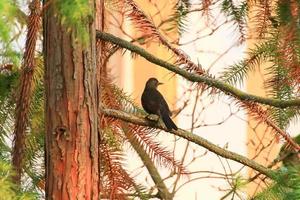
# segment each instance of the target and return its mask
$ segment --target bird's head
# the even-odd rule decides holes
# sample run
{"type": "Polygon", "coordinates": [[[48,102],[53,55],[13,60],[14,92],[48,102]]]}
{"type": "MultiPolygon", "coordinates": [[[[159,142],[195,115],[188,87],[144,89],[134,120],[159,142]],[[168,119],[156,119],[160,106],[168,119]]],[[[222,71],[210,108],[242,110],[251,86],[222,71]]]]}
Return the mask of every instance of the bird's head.
{"type": "Polygon", "coordinates": [[[160,85],[164,83],[159,82],[156,78],[150,78],[146,83],[146,88],[156,88],[160,85]]]}

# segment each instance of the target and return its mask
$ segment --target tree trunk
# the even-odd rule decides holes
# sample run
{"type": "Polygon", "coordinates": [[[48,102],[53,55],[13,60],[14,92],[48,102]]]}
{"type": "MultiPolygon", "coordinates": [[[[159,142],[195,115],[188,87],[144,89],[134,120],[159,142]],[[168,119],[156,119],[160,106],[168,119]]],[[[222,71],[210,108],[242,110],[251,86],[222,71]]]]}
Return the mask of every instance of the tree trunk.
{"type": "MultiPolygon", "coordinates": [[[[96,68],[95,25],[93,21],[86,25],[88,27],[89,39],[88,43],[84,46],[75,39],[74,33],[67,30],[60,22],[56,14],[55,8],[52,1],[44,14],[44,39],[45,73],[46,107],[46,114],[45,118],[46,124],[46,199],[62,200],[75,199],[98,199],[99,189],[99,171],[97,117],[97,93],[96,68]]],[[[90,6],[95,6],[93,1],[90,6]]]]}

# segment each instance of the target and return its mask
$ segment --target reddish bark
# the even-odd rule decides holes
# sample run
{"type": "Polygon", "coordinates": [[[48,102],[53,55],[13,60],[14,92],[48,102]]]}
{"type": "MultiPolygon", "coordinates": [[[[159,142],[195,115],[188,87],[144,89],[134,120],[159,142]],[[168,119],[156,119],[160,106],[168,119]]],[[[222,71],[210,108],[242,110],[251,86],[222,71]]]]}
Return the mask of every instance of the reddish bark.
{"type": "Polygon", "coordinates": [[[30,15],[28,19],[28,28],[25,47],[24,58],[20,80],[20,84],[17,98],[16,107],[16,117],[14,133],[14,143],[12,157],[12,163],[15,173],[13,178],[15,183],[19,185],[21,181],[22,170],[24,159],[25,147],[26,129],[28,126],[28,117],[33,89],[33,73],[35,69],[35,49],[39,30],[40,26],[40,16],[41,8],[39,0],[33,0],[29,6],[30,11],[30,15]]]}
{"type": "Polygon", "coordinates": [[[44,44],[45,66],[46,113],[46,199],[64,200],[73,199],[98,199],[99,189],[99,169],[97,111],[98,106],[97,99],[96,60],[95,33],[95,26],[93,22],[88,25],[89,37],[89,44],[83,46],[80,42],[76,41],[73,33],[66,30],[55,16],[55,9],[50,3],[44,17],[44,44]]]}

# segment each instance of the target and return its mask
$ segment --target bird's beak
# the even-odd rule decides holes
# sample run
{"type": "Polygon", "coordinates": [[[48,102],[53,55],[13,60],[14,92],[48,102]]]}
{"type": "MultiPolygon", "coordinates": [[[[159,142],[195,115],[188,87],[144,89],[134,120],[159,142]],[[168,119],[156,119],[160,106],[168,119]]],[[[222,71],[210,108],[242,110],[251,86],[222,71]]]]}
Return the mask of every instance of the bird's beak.
{"type": "Polygon", "coordinates": [[[158,82],[158,85],[161,85],[165,83],[158,82]]]}

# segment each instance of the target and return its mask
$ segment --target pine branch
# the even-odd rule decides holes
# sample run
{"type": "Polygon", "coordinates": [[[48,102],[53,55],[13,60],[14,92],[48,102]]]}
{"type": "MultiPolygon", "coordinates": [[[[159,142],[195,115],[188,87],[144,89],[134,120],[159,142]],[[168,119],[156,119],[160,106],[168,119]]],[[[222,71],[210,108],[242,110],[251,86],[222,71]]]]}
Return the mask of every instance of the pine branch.
{"type": "Polygon", "coordinates": [[[134,1],[130,0],[126,0],[126,2],[129,6],[131,8],[131,12],[128,15],[137,26],[142,33],[143,31],[145,35],[149,38],[157,39],[158,41],[170,50],[176,55],[176,64],[179,65],[183,65],[186,70],[192,72],[194,72],[200,75],[205,74],[205,71],[199,63],[198,65],[191,61],[187,55],[179,49],[176,48],[171,45],[162,34],[161,35],[157,28],[154,24],[134,2],[134,1]]]}
{"type": "Polygon", "coordinates": [[[209,77],[206,75],[199,75],[192,73],[180,68],[175,65],[158,58],[153,55],[149,53],[144,49],[133,44],[127,41],[108,33],[97,31],[96,35],[97,39],[100,39],[109,42],[113,43],[121,47],[129,50],[132,52],[136,53],[152,63],[156,64],[161,67],[165,68],[179,75],[192,82],[204,83],[209,86],[218,89],[226,94],[233,96],[233,97],[242,101],[248,101],[255,102],[280,108],[294,107],[295,106],[300,107],[300,99],[286,100],[281,100],[269,98],[259,97],[261,96],[252,95],[242,91],[230,85],[216,79],[209,77]]]}
{"type": "Polygon", "coordinates": [[[123,168],[122,165],[122,153],[117,151],[110,147],[110,146],[104,138],[103,137],[101,142],[100,140],[100,150],[101,148],[100,155],[100,162],[102,163],[100,171],[101,181],[101,186],[102,184],[101,190],[102,194],[111,196],[110,197],[110,199],[126,199],[125,196],[125,191],[130,191],[128,190],[134,186],[133,179],[132,179],[123,168]]]}
{"type": "Polygon", "coordinates": [[[222,3],[222,12],[233,20],[233,21],[237,26],[238,30],[241,35],[239,39],[241,44],[242,43],[246,40],[246,14],[248,10],[248,5],[247,1],[243,2],[238,6],[234,6],[236,2],[232,0],[224,0],[222,3]]]}
{"type": "Polygon", "coordinates": [[[20,84],[18,98],[16,104],[16,115],[14,135],[14,144],[12,156],[12,161],[16,174],[14,175],[14,179],[15,183],[19,185],[21,182],[21,176],[24,159],[25,145],[25,132],[27,128],[29,123],[28,119],[32,95],[34,85],[33,82],[33,74],[35,71],[36,66],[35,59],[35,51],[39,28],[40,28],[40,19],[41,5],[39,0],[33,0],[29,6],[30,11],[30,15],[28,19],[28,30],[26,38],[25,50],[24,55],[24,62],[22,67],[22,71],[20,79],[20,84]]]}
{"type": "Polygon", "coordinates": [[[147,152],[144,149],[139,142],[136,141],[133,137],[130,132],[126,131],[124,131],[125,134],[129,141],[131,145],[139,156],[143,162],[147,169],[153,181],[157,187],[158,191],[158,193],[157,195],[162,199],[170,200],[172,199],[172,195],[168,190],[168,189],[158,171],[147,152]]]}
{"type": "Polygon", "coordinates": [[[294,152],[299,152],[300,150],[300,146],[284,131],[279,127],[278,126],[271,118],[269,111],[264,109],[259,105],[256,103],[244,101],[240,101],[242,102],[236,102],[238,103],[240,107],[244,108],[248,111],[248,115],[255,119],[258,123],[263,123],[270,127],[273,133],[278,134],[278,135],[285,139],[288,144],[288,146],[293,148],[296,151],[294,152]]]}
{"type": "Polygon", "coordinates": [[[270,41],[263,42],[255,46],[255,48],[251,49],[248,53],[249,57],[237,63],[230,66],[226,67],[222,73],[220,78],[223,82],[228,83],[233,85],[238,83],[241,85],[247,77],[250,71],[254,71],[257,67],[259,70],[261,62],[272,62],[272,60],[270,60],[270,56],[272,56],[272,53],[276,47],[273,41],[274,40],[268,40],[270,41]]]}
{"type": "Polygon", "coordinates": [[[187,139],[187,140],[199,145],[220,156],[238,162],[255,170],[262,174],[263,174],[272,179],[274,178],[274,172],[271,170],[257,163],[256,162],[236,153],[226,150],[216,145],[197,135],[191,133],[187,131],[181,129],[169,131],[161,124],[155,124],[145,118],[141,118],[131,114],[121,111],[112,109],[108,109],[104,108],[100,111],[106,116],[108,116],[120,119],[124,121],[138,125],[151,127],[160,129],[171,133],[177,136],[187,139]]]}

